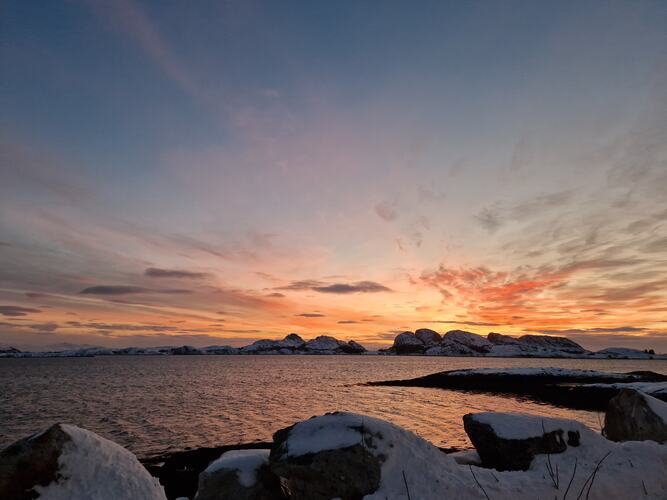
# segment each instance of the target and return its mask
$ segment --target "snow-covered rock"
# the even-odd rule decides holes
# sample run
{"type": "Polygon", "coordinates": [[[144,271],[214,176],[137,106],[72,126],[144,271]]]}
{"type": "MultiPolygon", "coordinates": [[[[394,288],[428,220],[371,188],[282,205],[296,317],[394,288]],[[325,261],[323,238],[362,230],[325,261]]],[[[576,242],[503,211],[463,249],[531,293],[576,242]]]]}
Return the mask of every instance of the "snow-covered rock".
{"type": "Polygon", "coordinates": [[[152,477],[132,453],[118,445],[91,432],[71,425],[56,424],[45,431],[21,440],[0,451],[0,498],[16,500],[38,498],[45,500],[101,499],[99,500],[130,499],[165,500],[164,491],[158,480],[152,477]]]}
{"type": "Polygon", "coordinates": [[[305,347],[307,351],[322,352],[330,351],[333,352],[339,350],[344,343],[345,343],[334,338],[334,337],[321,335],[314,339],[306,342],[305,347]]]}
{"type": "Polygon", "coordinates": [[[475,356],[479,354],[478,352],[473,350],[465,345],[448,339],[443,339],[442,342],[426,349],[424,354],[431,356],[475,356]]]}
{"type": "Polygon", "coordinates": [[[281,500],[285,498],[280,487],[279,480],[268,468],[269,449],[253,449],[251,450],[235,450],[226,452],[219,458],[211,463],[199,476],[198,490],[195,500],[281,500]]]}
{"type": "Polygon", "coordinates": [[[569,446],[579,446],[582,432],[587,432],[583,425],[571,420],[541,419],[531,416],[517,414],[484,412],[486,413],[466,414],[463,418],[465,430],[480,456],[484,465],[499,470],[526,470],[530,465],[535,455],[561,453],[569,446]]]}
{"type": "Polygon", "coordinates": [[[415,337],[421,341],[426,346],[438,344],[442,341],[441,335],[437,332],[433,330],[425,328],[415,330],[415,337]]]}
{"type": "Polygon", "coordinates": [[[270,459],[272,470],[281,477],[295,500],[318,500],[362,498],[366,500],[407,499],[407,490],[413,499],[462,498],[474,498],[477,493],[471,482],[459,477],[456,462],[433,445],[413,434],[390,423],[367,416],[350,413],[333,413],[303,421],[276,433],[270,459]]]}
{"type": "Polygon", "coordinates": [[[521,342],[516,338],[511,336],[498,333],[494,332],[490,332],[487,336],[487,340],[492,343],[496,345],[521,345],[521,342]]]}
{"type": "Polygon", "coordinates": [[[341,346],[342,351],[349,354],[360,354],[366,352],[366,349],[360,344],[353,340],[351,340],[341,346]]]}
{"type": "Polygon", "coordinates": [[[586,354],[588,351],[575,342],[565,337],[542,335],[523,335],[518,339],[522,344],[547,350],[554,351],[558,351],[571,354],[586,354]]]}
{"type": "Polygon", "coordinates": [[[297,499],[362,498],[366,500],[437,500],[442,499],[475,500],[490,498],[497,500],[531,500],[542,498],[608,500],[614,498],[638,498],[655,500],[667,498],[667,447],[650,441],[640,442],[614,443],[576,422],[560,421],[553,423],[546,418],[514,415],[487,418],[500,434],[511,439],[523,439],[542,435],[542,422],[548,432],[554,427],[579,431],[580,446],[567,446],[561,454],[535,455],[527,471],[498,471],[477,467],[461,457],[462,464],[414,434],[387,422],[366,416],[349,413],[333,413],[301,422],[276,434],[269,463],[288,488],[296,487],[297,499]],[[349,470],[338,465],[328,467],[330,456],[334,461],[344,457],[353,460],[354,468],[349,470]],[[351,496],[350,484],[361,484],[364,489],[351,496]],[[364,473],[368,475],[366,483],[357,483],[356,478],[364,473]],[[379,464],[379,481],[376,475],[379,464]],[[369,491],[374,483],[376,490],[369,491]]]}
{"type": "Polygon", "coordinates": [[[201,350],[192,346],[185,345],[180,347],[171,349],[171,355],[200,355],[204,353],[201,350]]]}
{"type": "Polygon", "coordinates": [[[288,348],[299,349],[305,346],[306,342],[299,335],[295,333],[289,333],[281,342],[283,346],[288,348]]]}
{"type": "Polygon", "coordinates": [[[204,353],[208,354],[225,355],[231,355],[238,354],[239,349],[231,346],[225,345],[214,345],[212,346],[208,346],[201,349],[204,353]]]}
{"type": "Polygon", "coordinates": [[[392,349],[398,354],[405,354],[422,353],[424,350],[424,343],[411,332],[407,331],[399,334],[395,337],[392,349]]]}
{"type": "Polygon", "coordinates": [[[623,389],[619,394],[610,400],[605,416],[604,432],[606,437],[613,441],[638,441],[651,440],[661,443],[667,442],[667,403],[644,393],[631,389],[623,389]]]}
{"type": "Polygon", "coordinates": [[[630,348],[606,348],[594,353],[594,357],[598,358],[625,359],[652,359],[656,357],[654,354],[650,354],[644,351],[630,348]]]}
{"type": "Polygon", "coordinates": [[[474,351],[481,353],[488,353],[494,345],[489,340],[480,335],[462,330],[453,330],[448,332],[443,336],[443,341],[451,341],[465,346],[474,351]]]}

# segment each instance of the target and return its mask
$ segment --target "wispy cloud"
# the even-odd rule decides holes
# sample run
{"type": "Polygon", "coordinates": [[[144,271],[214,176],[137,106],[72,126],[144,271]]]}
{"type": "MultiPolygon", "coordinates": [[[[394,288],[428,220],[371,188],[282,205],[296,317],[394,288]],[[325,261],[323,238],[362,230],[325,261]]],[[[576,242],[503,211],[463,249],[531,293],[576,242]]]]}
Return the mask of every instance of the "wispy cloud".
{"type": "Polygon", "coordinates": [[[156,293],[161,294],[186,294],[191,293],[191,290],[183,289],[153,289],[136,286],[124,285],[99,285],[97,286],[87,287],[79,292],[80,294],[89,295],[103,295],[112,296],[138,294],[156,293]]]}
{"type": "Polygon", "coordinates": [[[26,316],[33,313],[40,313],[41,311],[40,309],[9,305],[0,306],[0,315],[11,317],[15,317],[26,316]]]}
{"type": "Polygon", "coordinates": [[[179,278],[188,279],[204,279],[211,275],[208,273],[191,271],[176,269],[164,269],[151,267],[145,270],[144,275],[153,278],[172,278],[181,279],[179,278]]]}
{"type": "Polygon", "coordinates": [[[309,290],[321,293],[332,294],[374,293],[383,292],[391,292],[391,289],[379,283],[372,281],[361,281],[349,283],[333,283],[329,284],[318,280],[298,280],[284,286],[276,288],[280,290],[309,290]]]}

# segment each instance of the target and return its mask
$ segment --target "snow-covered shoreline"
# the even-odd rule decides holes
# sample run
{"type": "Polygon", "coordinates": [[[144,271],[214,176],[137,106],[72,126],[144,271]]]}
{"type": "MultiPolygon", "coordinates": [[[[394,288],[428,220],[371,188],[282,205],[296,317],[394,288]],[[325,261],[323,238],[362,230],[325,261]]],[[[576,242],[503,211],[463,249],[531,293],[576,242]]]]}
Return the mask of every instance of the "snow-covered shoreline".
{"type": "Polygon", "coordinates": [[[271,443],[213,449],[194,450],[143,462],[145,469],[131,452],[91,432],[61,423],[0,450],[0,498],[28,499],[37,494],[45,500],[126,499],[259,500],[328,500],[332,498],[375,500],[498,499],[517,500],[541,498],[605,500],[619,498],[665,499],[667,495],[667,404],[629,388],[611,402],[605,416],[602,434],[576,421],[512,413],[481,412],[465,414],[462,426],[475,448],[451,453],[390,422],[362,414],[335,412],[313,417],[277,431],[271,443]],[[47,458],[50,466],[43,468],[43,457],[47,458]]]}

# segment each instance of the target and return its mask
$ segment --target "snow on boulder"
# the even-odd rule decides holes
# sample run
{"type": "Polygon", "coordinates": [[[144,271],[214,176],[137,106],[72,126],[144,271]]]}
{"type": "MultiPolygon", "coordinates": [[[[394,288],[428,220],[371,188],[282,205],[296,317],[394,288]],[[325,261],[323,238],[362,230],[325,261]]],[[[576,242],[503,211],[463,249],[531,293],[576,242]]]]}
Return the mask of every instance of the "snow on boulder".
{"type": "Polygon", "coordinates": [[[433,330],[425,328],[415,330],[415,337],[427,346],[440,343],[442,339],[441,335],[437,332],[433,330]]]}
{"type": "Polygon", "coordinates": [[[330,352],[334,352],[340,349],[344,342],[340,341],[334,337],[321,335],[314,339],[306,342],[305,347],[308,351],[323,352],[327,351],[330,352]]]}
{"type": "Polygon", "coordinates": [[[170,352],[173,355],[200,355],[204,353],[201,350],[192,346],[185,345],[180,347],[172,348],[170,352]]]}
{"type": "Polygon", "coordinates": [[[38,498],[46,500],[95,499],[105,500],[127,499],[165,500],[164,490],[157,479],[153,478],[130,451],[89,431],[71,425],[56,424],[45,431],[21,440],[0,451],[0,499],[24,500],[38,498]]]}
{"type": "Polygon", "coordinates": [[[667,442],[667,403],[641,392],[631,389],[623,389],[620,393],[610,400],[605,416],[604,433],[607,438],[613,441],[638,441],[651,440],[661,443],[667,442]]]}
{"type": "Polygon", "coordinates": [[[511,336],[498,333],[494,332],[490,332],[487,336],[487,340],[492,343],[496,345],[519,345],[521,344],[517,338],[511,336]]]}
{"type": "Polygon", "coordinates": [[[396,352],[398,354],[403,354],[420,353],[424,351],[424,343],[411,332],[407,331],[401,333],[396,336],[392,347],[396,352]]]}
{"type": "Polygon", "coordinates": [[[493,346],[491,342],[482,336],[477,334],[461,330],[453,330],[446,333],[443,338],[443,341],[449,341],[456,342],[465,346],[474,351],[481,353],[486,353],[490,351],[493,346]]]}
{"type": "Polygon", "coordinates": [[[447,339],[444,339],[441,343],[427,348],[424,354],[431,356],[474,356],[479,355],[479,353],[464,345],[447,339]]]}
{"type": "Polygon", "coordinates": [[[353,340],[351,340],[341,346],[341,350],[346,353],[351,354],[360,354],[366,352],[366,348],[360,344],[353,340]]]}
{"type": "Polygon", "coordinates": [[[467,414],[463,417],[465,430],[476,449],[484,465],[499,470],[527,470],[536,455],[562,453],[570,446],[579,446],[582,436],[589,437],[592,432],[578,422],[567,420],[536,417],[522,414],[483,412],[485,413],[467,414]]]}
{"type": "Polygon", "coordinates": [[[593,356],[597,357],[615,359],[652,359],[656,356],[640,350],[629,348],[607,348],[596,352],[593,356]]]}
{"type": "Polygon", "coordinates": [[[479,498],[479,493],[470,477],[463,477],[455,461],[431,444],[410,432],[383,420],[357,414],[336,412],[304,421],[275,433],[270,458],[271,469],[279,476],[293,500],[328,500],[333,498],[374,500],[397,499],[415,499],[457,498],[479,498]]]}
{"type": "Polygon", "coordinates": [[[264,352],[273,351],[277,351],[283,348],[282,342],[277,340],[262,339],[257,341],[256,341],[249,345],[240,348],[240,352],[244,354],[254,354],[264,352]]]}
{"type": "Polygon", "coordinates": [[[567,338],[563,337],[543,335],[522,335],[518,340],[525,345],[542,349],[563,352],[571,354],[584,354],[589,352],[575,342],[567,338]]]}
{"type": "Polygon", "coordinates": [[[226,452],[219,458],[211,463],[199,476],[199,482],[197,494],[194,500],[281,500],[286,498],[281,489],[279,480],[268,468],[269,449],[253,449],[251,450],[235,450],[226,452]]]}
{"type": "Polygon", "coordinates": [[[298,334],[294,333],[289,333],[280,343],[285,347],[289,348],[290,347],[295,349],[299,349],[304,347],[306,343],[298,334]]]}

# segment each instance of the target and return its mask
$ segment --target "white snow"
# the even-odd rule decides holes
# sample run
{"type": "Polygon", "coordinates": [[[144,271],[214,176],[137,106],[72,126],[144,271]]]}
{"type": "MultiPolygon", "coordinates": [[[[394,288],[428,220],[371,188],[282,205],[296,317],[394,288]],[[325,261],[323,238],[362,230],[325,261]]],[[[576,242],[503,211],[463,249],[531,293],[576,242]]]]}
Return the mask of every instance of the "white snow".
{"type": "Polygon", "coordinates": [[[667,404],[663,401],[653,397],[647,394],[642,394],[642,395],[650,408],[657,415],[667,424],[667,404]]]}
{"type": "Polygon", "coordinates": [[[587,497],[586,489],[595,468],[600,464],[590,491],[589,500],[632,499],[637,498],[657,500],[667,498],[667,446],[648,441],[642,442],[613,443],[579,423],[538,417],[523,416],[517,421],[517,415],[484,417],[508,427],[507,432],[521,433],[520,428],[526,426],[531,434],[537,424],[541,433],[543,421],[546,430],[563,427],[579,430],[581,437],[581,446],[568,448],[564,453],[536,456],[528,471],[502,472],[458,463],[453,456],[442,453],[438,448],[408,431],[382,420],[350,413],[336,413],[297,423],[290,433],[287,445],[289,455],[298,455],[329,449],[335,449],[361,443],[363,426],[367,450],[382,460],[380,485],[377,491],[364,497],[365,500],[404,500],[408,499],[433,500],[448,498],[463,500],[480,500],[485,498],[482,487],[492,500],[511,500],[545,498],[562,498],[572,477],[568,498],[575,499],[583,489],[582,499],[587,497]],[[558,470],[558,489],[553,483],[547,471],[548,460],[558,470]]]}
{"type": "Polygon", "coordinates": [[[236,471],[239,483],[245,487],[249,488],[255,485],[257,478],[257,472],[261,466],[268,463],[270,450],[266,449],[254,449],[250,450],[233,450],[225,453],[207,467],[206,472],[210,474],[223,469],[236,471]]]}
{"type": "Polygon", "coordinates": [[[549,418],[541,419],[535,416],[517,413],[483,412],[474,414],[474,418],[477,422],[489,425],[493,428],[497,436],[504,439],[524,439],[541,436],[545,433],[563,429],[565,438],[567,431],[578,431],[585,434],[592,431],[580,423],[572,420],[549,418]]]}
{"type": "Polygon", "coordinates": [[[560,368],[480,368],[478,369],[471,369],[459,370],[448,372],[448,376],[490,375],[511,375],[534,376],[580,377],[578,378],[589,377],[599,377],[625,379],[633,380],[640,376],[630,374],[606,372],[591,370],[568,369],[560,368]]]}
{"type": "Polygon", "coordinates": [[[447,332],[442,339],[447,340],[462,344],[474,350],[485,352],[491,349],[493,345],[488,339],[480,335],[460,330],[455,330],[447,332]]]}
{"type": "Polygon", "coordinates": [[[667,397],[667,382],[630,382],[626,383],[620,383],[606,384],[602,383],[594,384],[584,384],[583,387],[597,387],[604,388],[627,389],[634,389],[644,393],[655,397],[658,396],[667,397]]]}
{"type": "Polygon", "coordinates": [[[98,499],[102,500],[123,499],[166,500],[163,488],[157,479],[151,476],[132,453],[124,448],[89,431],[70,425],[63,424],[62,428],[72,439],[64,444],[63,450],[58,460],[60,479],[46,486],[36,486],[35,490],[41,494],[40,500],[98,499]]]}

